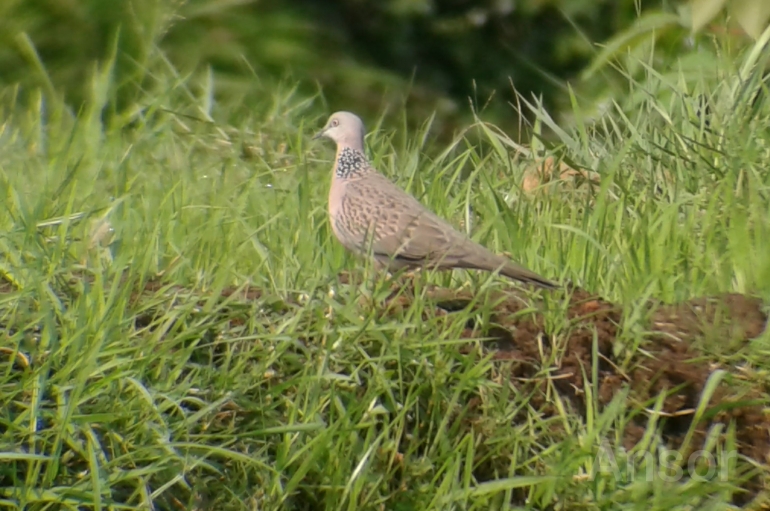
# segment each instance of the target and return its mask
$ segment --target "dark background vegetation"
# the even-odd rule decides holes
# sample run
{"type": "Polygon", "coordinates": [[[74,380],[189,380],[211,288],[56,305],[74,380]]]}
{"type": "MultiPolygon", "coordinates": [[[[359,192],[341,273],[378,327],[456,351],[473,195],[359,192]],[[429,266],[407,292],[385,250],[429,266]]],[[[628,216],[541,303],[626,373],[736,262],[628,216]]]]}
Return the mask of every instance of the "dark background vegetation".
{"type": "Polygon", "coordinates": [[[36,51],[54,88],[76,109],[86,96],[93,64],[116,52],[117,110],[132,104],[152,85],[152,52],[157,45],[181,73],[202,72],[210,68],[217,74],[217,97],[235,99],[248,96],[256,77],[263,82],[285,81],[298,82],[302,93],[322,92],[328,110],[349,109],[370,116],[403,101],[416,120],[437,112],[438,125],[450,128],[470,114],[469,100],[491,120],[509,128],[517,123],[511,104],[515,99],[514,89],[527,98],[538,97],[558,111],[568,105],[567,84],[585,101],[596,104],[624,94],[623,80],[606,65],[617,57],[654,58],[661,68],[678,56],[698,49],[681,13],[683,2],[655,0],[277,0],[5,0],[0,3],[0,84],[34,85],[45,81],[32,56],[36,51]]]}

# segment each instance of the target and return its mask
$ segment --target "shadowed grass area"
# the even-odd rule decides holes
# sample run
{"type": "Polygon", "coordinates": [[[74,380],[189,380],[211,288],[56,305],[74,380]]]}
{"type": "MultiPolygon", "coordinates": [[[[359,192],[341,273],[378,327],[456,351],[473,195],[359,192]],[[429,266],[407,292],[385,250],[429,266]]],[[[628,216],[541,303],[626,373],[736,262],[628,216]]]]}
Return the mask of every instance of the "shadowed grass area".
{"type": "MultiPolygon", "coordinates": [[[[396,292],[410,298],[392,309],[393,284],[378,276],[351,284],[337,276],[344,269],[357,276],[370,270],[334,242],[325,213],[332,149],[309,141],[328,113],[290,88],[258,91],[247,103],[215,104],[211,77],[178,77],[171,68],[153,75],[146,97],[104,125],[101,116],[113,89],[108,64],[94,73],[91,103],[75,116],[49,95],[3,90],[0,114],[0,248],[6,283],[0,296],[0,503],[14,509],[632,509],[720,508],[725,502],[746,500],[765,488],[765,460],[717,456],[737,451],[735,423],[713,427],[703,439],[693,425],[683,425],[684,446],[667,446],[661,432],[665,396],[643,399],[626,389],[605,399],[597,394],[602,360],[597,339],[590,364],[579,368],[584,409],[576,407],[559,384],[558,368],[568,348],[567,298],[558,293],[521,298],[544,319],[533,371],[518,379],[515,361],[499,360],[487,340],[498,293],[510,284],[476,273],[422,274],[396,292]],[[694,444],[717,457],[726,476],[684,477],[665,457],[694,444]],[[433,285],[468,290],[471,302],[448,314],[436,312],[433,285]],[[637,415],[647,416],[640,450],[623,453],[624,427],[637,415]],[[619,460],[617,473],[602,471],[600,461],[609,451],[619,460]]],[[[485,140],[477,146],[462,134],[448,147],[430,148],[430,122],[416,133],[379,128],[378,119],[368,119],[370,155],[375,166],[477,240],[548,277],[573,282],[622,306],[623,321],[612,347],[617,374],[632,374],[635,357],[652,357],[642,304],[649,299],[676,301],[731,291],[769,297],[768,110],[758,64],[766,61],[768,51],[760,47],[735,68],[725,61],[724,80],[694,92],[671,87],[670,104],[650,99],[632,111],[619,108],[567,134],[554,125],[547,113],[533,105],[539,126],[552,128],[561,141],[547,152],[601,175],[593,186],[554,181],[531,193],[521,191],[522,175],[546,150],[535,140],[534,155],[482,120],[467,128],[485,140]],[[710,113],[696,116],[690,96],[697,91],[709,99],[710,113]]],[[[706,335],[689,341],[720,369],[699,390],[696,415],[703,418],[720,385],[750,388],[766,397],[767,332],[756,341],[725,351],[728,339],[706,335]]]]}

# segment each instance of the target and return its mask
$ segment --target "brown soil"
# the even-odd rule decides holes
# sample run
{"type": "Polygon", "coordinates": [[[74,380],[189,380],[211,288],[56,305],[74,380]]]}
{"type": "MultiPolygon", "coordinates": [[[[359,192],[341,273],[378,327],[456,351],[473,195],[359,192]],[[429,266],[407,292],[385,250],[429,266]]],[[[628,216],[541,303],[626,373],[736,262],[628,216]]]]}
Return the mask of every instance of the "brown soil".
{"type": "MultiPolygon", "coordinates": [[[[643,440],[657,397],[666,394],[658,421],[661,437],[670,449],[681,449],[690,429],[708,379],[719,368],[729,373],[713,394],[684,452],[685,460],[691,452],[701,449],[709,431],[718,422],[726,427],[734,422],[739,453],[765,465],[770,459],[770,416],[762,412],[767,402],[766,392],[752,381],[749,371],[736,366],[719,365],[715,356],[706,351],[707,340],[734,353],[763,332],[769,321],[762,300],[734,293],[694,299],[678,304],[647,303],[644,341],[639,349],[623,350],[618,338],[623,332],[624,315],[621,307],[580,289],[574,289],[568,299],[565,324],[556,332],[548,332],[542,310],[545,305],[523,290],[514,289],[492,295],[499,303],[489,325],[468,325],[465,334],[468,338],[491,338],[496,341],[493,358],[508,363],[510,377],[521,387],[527,385],[539,385],[544,392],[531,392],[532,388],[522,389],[526,394],[545,396],[545,386],[549,383],[568,399],[575,413],[586,414],[585,383],[592,373],[595,341],[598,354],[598,403],[604,407],[622,390],[629,389],[630,409],[639,411],[624,429],[623,447],[630,449],[643,440]],[[559,355],[551,358],[552,342],[557,345],[559,355]],[[542,374],[550,374],[548,383],[542,374]]],[[[434,313],[447,314],[469,306],[473,297],[470,292],[432,288],[426,294],[436,306],[434,313]]],[[[410,296],[402,281],[393,284],[394,295],[387,305],[391,309],[408,308],[410,296]]],[[[735,500],[744,502],[764,487],[759,477],[754,477],[746,486],[747,492],[735,500]]],[[[530,403],[545,414],[556,414],[543,399],[541,403],[530,403]]]]}

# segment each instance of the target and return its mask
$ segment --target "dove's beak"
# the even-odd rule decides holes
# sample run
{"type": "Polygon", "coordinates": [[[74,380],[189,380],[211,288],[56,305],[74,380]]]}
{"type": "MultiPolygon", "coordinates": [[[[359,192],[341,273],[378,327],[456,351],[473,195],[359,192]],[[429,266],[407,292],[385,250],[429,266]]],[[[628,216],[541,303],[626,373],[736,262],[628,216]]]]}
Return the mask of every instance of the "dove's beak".
{"type": "Polygon", "coordinates": [[[316,140],[321,138],[325,135],[326,129],[322,129],[322,130],[315,134],[312,138],[312,140],[316,140]]]}

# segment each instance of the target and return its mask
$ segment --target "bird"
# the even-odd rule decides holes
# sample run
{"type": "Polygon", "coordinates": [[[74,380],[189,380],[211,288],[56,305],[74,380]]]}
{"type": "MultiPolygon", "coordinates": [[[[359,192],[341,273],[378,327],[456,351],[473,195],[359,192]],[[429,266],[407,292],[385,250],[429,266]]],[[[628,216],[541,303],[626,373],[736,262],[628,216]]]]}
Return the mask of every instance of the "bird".
{"type": "Polygon", "coordinates": [[[336,143],[336,154],[328,200],[328,211],[331,227],[336,238],[348,250],[360,256],[372,255],[378,268],[396,272],[403,269],[413,270],[422,268],[435,270],[472,269],[499,273],[515,281],[550,289],[558,288],[557,284],[500,255],[495,254],[456,229],[449,223],[432,212],[414,197],[403,190],[374,168],[366,157],[364,144],[365,128],[361,119],[352,112],[340,111],[332,114],[323,128],[314,136],[314,140],[325,138],[336,143]]]}

